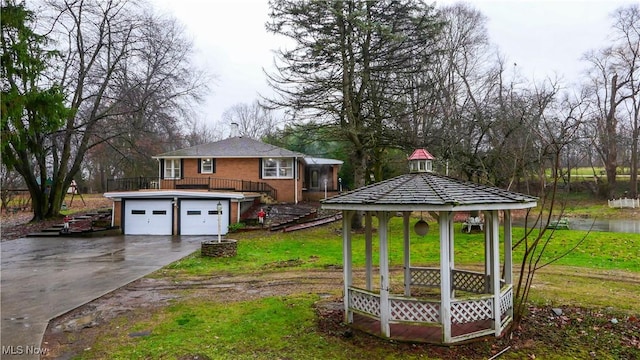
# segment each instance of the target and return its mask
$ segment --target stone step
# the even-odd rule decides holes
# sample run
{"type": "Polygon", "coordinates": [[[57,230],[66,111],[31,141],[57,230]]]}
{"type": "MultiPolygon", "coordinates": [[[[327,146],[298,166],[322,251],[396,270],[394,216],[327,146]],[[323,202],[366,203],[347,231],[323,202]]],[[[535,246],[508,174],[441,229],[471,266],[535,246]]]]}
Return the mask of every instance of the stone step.
{"type": "Polygon", "coordinates": [[[52,227],[41,230],[41,232],[49,233],[54,232],[60,232],[63,227],[64,226],[59,226],[55,225],[52,227]]]}
{"type": "Polygon", "coordinates": [[[44,232],[36,232],[27,234],[27,237],[48,237],[59,236],[59,232],[46,232],[42,231],[44,232]]]}

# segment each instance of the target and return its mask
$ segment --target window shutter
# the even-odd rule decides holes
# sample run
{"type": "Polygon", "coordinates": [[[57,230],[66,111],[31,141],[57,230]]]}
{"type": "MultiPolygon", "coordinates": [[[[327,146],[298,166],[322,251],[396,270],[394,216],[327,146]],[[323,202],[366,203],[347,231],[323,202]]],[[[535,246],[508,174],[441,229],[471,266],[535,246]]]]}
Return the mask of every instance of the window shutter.
{"type": "Polygon", "coordinates": [[[216,159],[214,158],[212,158],[212,173],[215,173],[216,171],[216,159]]]}
{"type": "Polygon", "coordinates": [[[197,172],[198,174],[202,173],[202,160],[200,157],[197,161],[197,172]]]}
{"type": "Polygon", "coordinates": [[[258,158],[259,168],[259,178],[261,179],[263,178],[262,174],[263,162],[261,158],[258,158]]]}
{"type": "Polygon", "coordinates": [[[163,179],[165,178],[164,169],[165,171],[165,161],[164,159],[160,159],[160,178],[163,179]]]}
{"type": "Polygon", "coordinates": [[[184,179],[184,160],[182,157],[180,160],[180,179],[184,179]]]}

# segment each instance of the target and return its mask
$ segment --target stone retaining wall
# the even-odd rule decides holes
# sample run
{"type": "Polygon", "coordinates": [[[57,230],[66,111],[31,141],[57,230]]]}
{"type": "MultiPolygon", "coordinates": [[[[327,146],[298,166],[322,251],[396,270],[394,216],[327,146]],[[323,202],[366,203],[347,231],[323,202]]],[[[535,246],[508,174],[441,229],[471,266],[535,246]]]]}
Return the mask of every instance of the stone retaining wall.
{"type": "Polygon", "coordinates": [[[216,241],[218,240],[213,240],[202,242],[201,247],[201,255],[209,257],[235,257],[237,254],[237,240],[225,239],[220,242],[216,241]]]}

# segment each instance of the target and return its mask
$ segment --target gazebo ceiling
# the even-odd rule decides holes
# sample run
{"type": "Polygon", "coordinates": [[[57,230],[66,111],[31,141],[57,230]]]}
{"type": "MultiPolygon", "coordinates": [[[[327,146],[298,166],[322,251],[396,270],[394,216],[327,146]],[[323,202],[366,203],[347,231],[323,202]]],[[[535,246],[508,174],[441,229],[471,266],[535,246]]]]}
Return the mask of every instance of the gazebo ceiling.
{"type": "Polygon", "coordinates": [[[454,211],[477,210],[498,210],[531,208],[536,206],[537,198],[531,196],[502,189],[459,180],[432,173],[413,173],[402,175],[330,198],[323,201],[323,208],[341,210],[371,210],[404,211],[415,210],[430,211],[450,210],[454,211]]]}

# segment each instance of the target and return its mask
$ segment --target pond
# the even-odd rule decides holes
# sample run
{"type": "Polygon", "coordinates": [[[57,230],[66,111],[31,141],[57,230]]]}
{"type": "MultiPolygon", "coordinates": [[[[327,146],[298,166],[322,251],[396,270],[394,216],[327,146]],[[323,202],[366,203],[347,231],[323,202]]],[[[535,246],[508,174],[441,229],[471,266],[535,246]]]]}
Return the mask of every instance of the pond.
{"type": "MultiPolygon", "coordinates": [[[[636,233],[640,234],[640,219],[597,219],[569,218],[570,229],[575,230],[586,230],[607,232],[630,233],[636,233]]],[[[513,220],[513,226],[524,227],[524,221],[518,220],[513,220]]]]}

